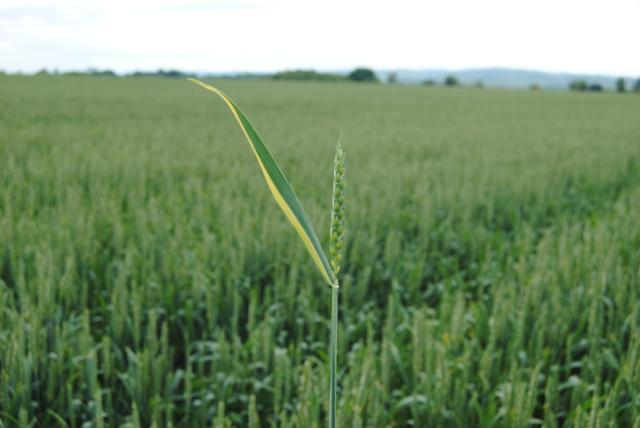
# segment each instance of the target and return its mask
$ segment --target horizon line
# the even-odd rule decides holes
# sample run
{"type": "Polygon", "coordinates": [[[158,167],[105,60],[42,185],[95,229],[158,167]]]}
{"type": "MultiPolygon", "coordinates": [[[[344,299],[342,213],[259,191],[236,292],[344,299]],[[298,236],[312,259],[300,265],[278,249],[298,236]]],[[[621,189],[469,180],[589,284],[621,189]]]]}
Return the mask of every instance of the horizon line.
{"type": "Polygon", "coordinates": [[[396,72],[448,72],[452,73],[474,71],[486,71],[493,70],[498,71],[529,72],[554,75],[606,77],[640,78],[640,72],[636,75],[621,73],[610,73],[583,71],[560,71],[531,68],[522,68],[506,66],[457,67],[423,67],[406,67],[380,68],[363,65],[341,68],[303,67],[286,67],[275,70],[268,69],[258,70],[229,69],[223,70],[196,70],[185,68],[167,67],[133,68],[121,69],[114,67],[100,67],[89,65],[83,68],[63,67],[40,67],[36,69],[3,69],[0,65],[0,71],[9,74],[34,74],[44,71],[51,73],[85,72],[94,71],[110,71],[117,75],[124,75],[139,72],[176,71],[188,74],[203,75],[217,75],[221,76],[228,75],[269,75],[284,71],[295,71],[299,70],[332,73],[346,73],[357,68],[368,68],[374,71],[387,73],[396,72]]]}

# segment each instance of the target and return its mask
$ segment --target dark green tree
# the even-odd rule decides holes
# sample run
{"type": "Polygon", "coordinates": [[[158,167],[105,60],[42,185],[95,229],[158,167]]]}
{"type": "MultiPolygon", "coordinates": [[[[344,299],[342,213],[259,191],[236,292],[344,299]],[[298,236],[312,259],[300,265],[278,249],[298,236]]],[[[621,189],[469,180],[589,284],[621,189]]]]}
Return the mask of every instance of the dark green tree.
{"type": "Polygon", "coordinates": [[[634,91],[636,92],[640,92],[640,78],[638,78],[635,83],[634,86],[634,91]]]}
{"type": "Polygon", "coordinates": [[[616,80],[616,88],[617,92],[622,93],[626,92],[626,83],[624,78],[621,77],[616,80]]]}
{"type": "Polygon", "coordinates": [[[459,82],[457,78],[453,75],[449,75],[445,77],[444,84],[447,86],[458,86],[459,84],[459,82]]]}
{"type": "Polygon", "coordinates": [[[357,82],[377,82],[378,80],[373,70],[366,68],[357,68],[351,72],[348,76],[350,80],[357,82]]]}

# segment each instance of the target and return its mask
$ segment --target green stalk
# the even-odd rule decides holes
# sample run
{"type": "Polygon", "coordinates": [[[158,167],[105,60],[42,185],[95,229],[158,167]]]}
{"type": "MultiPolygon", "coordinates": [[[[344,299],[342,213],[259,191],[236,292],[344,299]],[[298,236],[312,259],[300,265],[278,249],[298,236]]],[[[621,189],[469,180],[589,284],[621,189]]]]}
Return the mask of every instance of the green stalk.
{"type": "Polygon", "coordinates": [[[330,240],[330,262],[334,275],[334,280],[332,286],[331,323],[330,344],[330,392],[329,415],[329,428],[336,428],[337,424],[337,381],[336,377],[337,365],[337,345],[338,323],[338,300],[339,286],[338,277],[342,257],[344,226],[345,206],[345,178],[344,155],[340,143],[337,144],[334,166],[333,203],[331,217],[330,240]]]}
{"type": "Polygon", "coordinates": [[[336,428],[337,424],[336,423],[336,379],[337,357],[338,310],[338,293],[339,289],[336,280],[336,285],[332,287],[331,321],[330,353],[330,412],[329,419],[330,417],[329,426],[331,428],[336,428]]]}

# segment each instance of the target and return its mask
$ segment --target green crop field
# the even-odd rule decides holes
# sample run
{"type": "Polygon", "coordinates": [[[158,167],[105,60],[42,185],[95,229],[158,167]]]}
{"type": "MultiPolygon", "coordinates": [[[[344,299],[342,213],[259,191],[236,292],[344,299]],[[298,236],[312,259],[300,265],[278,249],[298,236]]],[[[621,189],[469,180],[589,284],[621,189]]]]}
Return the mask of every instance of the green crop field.
{"type": "MultiPolygon", "coordinates": [[[[324,244],[328,243],[333,152],[342,131],[348,184],[345,254],[340,299],[338,418],[340,427],[640,427],[640,96],[629,95],[317,83],[223,80],[214,82],[238,102],[268,144],[304,204],[324,244]]],[[[0,76],[0,427],[325,427],[329,400],[328,352],[331,292],[267,190],[248,144],[222,101],[183,80],[143,78],[0,76]]]]}

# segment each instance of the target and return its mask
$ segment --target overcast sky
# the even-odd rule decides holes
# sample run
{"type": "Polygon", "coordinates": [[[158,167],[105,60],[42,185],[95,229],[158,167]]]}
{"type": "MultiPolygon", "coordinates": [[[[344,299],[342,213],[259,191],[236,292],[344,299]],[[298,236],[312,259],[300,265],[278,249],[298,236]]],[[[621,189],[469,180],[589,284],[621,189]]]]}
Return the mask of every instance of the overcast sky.
{"type": "Polygon", "coordinates": [[[34,71],[42,68],[66,70],[92,67],[113,69],[121,72],[139,69],[173,68],[191,71],[271,71],[294,68],[334,70],[365,66],[381,69],[399,69],[503,67],[600,74],[640,76],[640,0],[526,0],[426,0],[422,1],[268,0],[111,0],[107,1],[73,0],[42,1],[34,0],[0,0],[0,68],[9,71],[34,71]]]}

